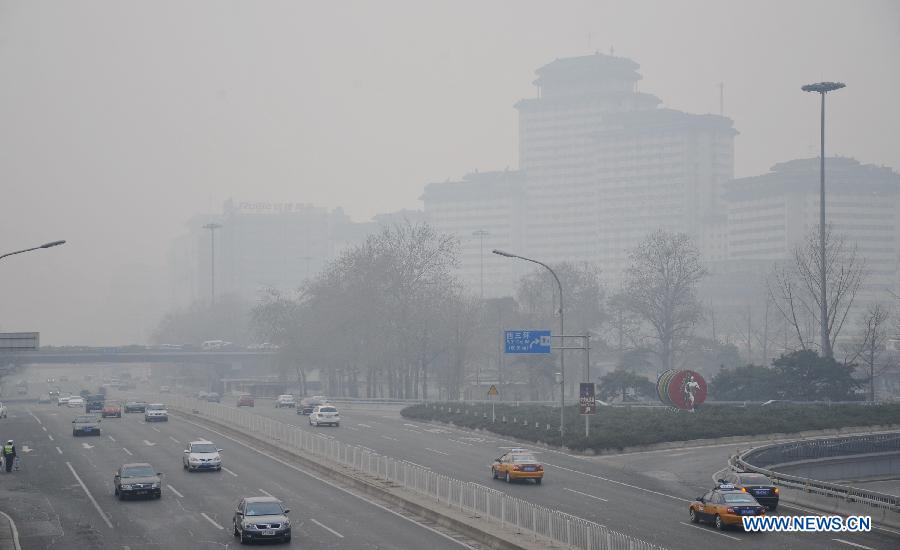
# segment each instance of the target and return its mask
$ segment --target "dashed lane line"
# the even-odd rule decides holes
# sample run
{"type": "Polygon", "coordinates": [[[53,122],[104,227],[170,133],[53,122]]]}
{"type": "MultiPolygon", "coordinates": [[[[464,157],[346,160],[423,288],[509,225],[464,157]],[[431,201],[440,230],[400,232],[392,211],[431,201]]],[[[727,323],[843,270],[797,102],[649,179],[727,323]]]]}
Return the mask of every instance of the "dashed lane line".
{"type": "Polygon", "coordinates": [[[52,435],[48,434],[48,438],[52,441],[54,441],[54,439],[52,435]]]}
{"type": "Polygon", "coordinates": [[[42,422],[29,408],[28,413],[40,424],[42,424],[42,422]]]}
{"type": "Polygon", "coordinates": [[[686,499],[672,495],[648,489],[620,481],[589,473],[561,466],[548,463],[543,464],[553,467],[591,477],[612,483],[649,493],[684,502],[686,501],[686,499]]]}
{"type": "Polygon", "coordinates": [[[340,538],[344,538],[344,536],[338,532],[330,528],[313,518],[310,518],[310,521],[340,538]]]}
{"type": "Polygon", "coordinates": [[[168,436],[170,440],[177,444],[180,444],[180,441],[177,439],[171,436],[168,436]]]}
{"type": "Polygon", "coordinates": [[[238,477],[238,474],[223,466],[221,469],[234,477],[238,477]]]}
{"type": "Polygon", "coordinates": [[[161,429],[160,431],[159,429],[155,427],[150,427],[154,430],[159,433],[161,433],[161,429]]]}
{"type": "Polygon", "coordinates": [[[273,497],[275,496],[265,490],[263,489],[259,489],[259,491],[267,496],[275,498],[273,497]]]}
{"type": "Polygon", "coordinates": [[[60,447],[56,446],[58,447],[55,447],[59,454],[63,454],[63,453],[60,447]]]}
{"type": "Polygon", "coordinates": [[[858,548],[860,548],[866,550],[875,550],[875,549],[868,546],[866,546],[841,539],[835,538],[831,540],[841,543],[858,548]]]}
{"type": "Polygon", "coordinates": [[[131,456],[133,456],[133,453],[126,448],[123,447],[122,450],[131,456]]]}
{"type": "Polygon", "coordinates": [[[220,530],[224,530],[224,527],[219,524],[210,517],[205,513],[201,511],[201,515],[214,526],[220,530]]]}
{"type": "Polygon", "coordinates": [[[708,529],[695,525],[683,522],[679,522],[680,524],[706,532],[712,534],[718,535],[737,541],[742,541],[742,539],[716,531],[708,529]]]}
{"type": "Polygon", "coordinates": [[[104,512],[73,467],[67,460],[66,464],[77,481],[103,520],[111,530],[113,526],[105,512],[104,512]]]}
{"type": "Polygon", "coordinates": [[[107,438],[113,442],[117,441],[110,435],[108,435],[107,438]]]}
{"type": "Polygon", "coordinates": [[[44,432],[47,432],[47,428],[44,426],[41,427],[44,432]]]}
{"type": "Polygon", "coordinates": [[[425,448],[425,450],[433,452],[439,454],[449,456],[449,453],[434,449],[430,448],[425,448]]]}
{"type": "Polygon", "coordinates": [[[608,502],[608,499],[592,495],[568,488],[564,488],[564,490],[579,494],[587,497],[599,500],[606,502],[608,502]]]}
{"type": "Polygon", "coordinates": [[[168,484],[167,485],[168,489],[174,493],[174,494],[180,498],[184,498],[183,494],[182,494],[173,487],[172,485],[168,484]]]}

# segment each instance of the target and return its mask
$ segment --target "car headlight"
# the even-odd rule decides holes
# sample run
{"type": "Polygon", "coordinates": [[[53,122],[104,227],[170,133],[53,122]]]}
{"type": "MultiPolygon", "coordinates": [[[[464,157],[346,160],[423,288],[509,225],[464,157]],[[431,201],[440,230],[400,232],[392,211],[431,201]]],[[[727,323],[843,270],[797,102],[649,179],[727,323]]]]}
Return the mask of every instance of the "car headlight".
{"type": "Polygon", "coordinates": [[[199,458],[195,457],[191,456],[193,457],[189,457],[189,462],[190,462],[194,463],[199,462],[199,458]]]}
{"type": "Polygon", "coordinates": [[[155,489],[160,488],[160,483],[158,482],[156,482],[151,485],[151,488],[155,489]]]}
{"type": "Polygon", "coordinates": [[[289,519],[286,519],[283,523],[283,527],[288,528],[292,527],[291,526],[291,523],[289,519]]]}
{"type": "Polygon", "coordinates": [[[132,485],[130,484],[124,484],[126,485],[122,485],[122,489],[128,490],[132,489],[132,485]]]}
{"type": "Polygon", "coordinates": [[[256,528],[255,524],[248,522],[250,521],[245,521],[243,525],[243,528],[247,530],[255,530],[256,528]]]}

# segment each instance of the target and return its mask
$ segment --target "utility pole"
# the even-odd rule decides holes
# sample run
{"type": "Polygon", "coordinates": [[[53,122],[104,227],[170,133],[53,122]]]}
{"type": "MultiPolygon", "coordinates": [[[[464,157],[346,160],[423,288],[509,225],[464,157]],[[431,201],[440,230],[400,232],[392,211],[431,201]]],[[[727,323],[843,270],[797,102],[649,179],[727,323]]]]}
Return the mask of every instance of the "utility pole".
{"type": "Polygon", "coordinates": [[[213,222],[203,225],[203,229],[207,229],[210,231],[211,243],[211,299],[210,304],[215,306],[215,230],[221,228],[223,225],[213,222]]]}
{"type": "Polygon", "coordinates": [[[828,328],[828,311],[826,281],[826,257],[825,182],[825,95],[829,92],[844,88],[845,84],[838,82],[822,82],[814,84],[804,85],[802,91],[819,93],[821,97],[821,123],[820,184],[820,217],[819,221],[820,283],[820,327],[821,353],[822,357],[833,358],[833,352],[828,328]]]}

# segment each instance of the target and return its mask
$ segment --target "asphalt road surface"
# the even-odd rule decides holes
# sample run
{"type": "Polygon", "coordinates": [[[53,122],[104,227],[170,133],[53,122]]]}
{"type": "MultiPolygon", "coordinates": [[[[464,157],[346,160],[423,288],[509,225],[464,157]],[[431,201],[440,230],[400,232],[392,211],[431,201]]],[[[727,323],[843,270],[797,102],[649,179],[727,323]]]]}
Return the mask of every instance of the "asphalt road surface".
{"type": "Polygon", "coordinates": [[[415,548],[458,549],[465,546],[445,535],[397,515],[386,508],[343,491],[334,484],[204,429],[173,417],[168,423],[146,423],[140,413],[102,420],[102,436],[72,437],[71,418],[81,411],[55,405],[9,404],[9,417],[0,421],[0,438],[15,440],[22,459],[22,471],[0,475],[0,508],[10,514],[16,522],[24,550],[59,548],[74,549],[225,548],[239,546],[232,534],[232,513],[241,496],[275,495],[291,509],[294,546],[308,548],[411,549],[415,548]],[[123,462],[149,462],[163,474],[162,499],[118,501],[113,494],[113,474],[123,462]],[[223,449],[223,472],[188,472],[182,470],[182,455],[188,441],[208,438],[223,449]]]}

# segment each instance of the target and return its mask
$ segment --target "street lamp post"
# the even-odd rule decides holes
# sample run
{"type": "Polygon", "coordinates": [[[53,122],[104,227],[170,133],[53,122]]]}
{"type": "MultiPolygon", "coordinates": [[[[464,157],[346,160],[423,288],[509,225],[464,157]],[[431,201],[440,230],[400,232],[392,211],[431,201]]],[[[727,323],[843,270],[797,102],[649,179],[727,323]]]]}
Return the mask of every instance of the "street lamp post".
{"type": "Polygon", "coordinates": [[[36,250],[48,248],[57,246],[67,243],[64,239],[50,242],[34,247],[16,251],[0,255],[0,259],[10,256],[14,255],[28,252],[36,250]]]}
{"type": "Polygon", "coordinates": [[[223,225],[213,222],[203,225],[203,229],[207,229],[210,231],[211,241],[211,306],[215,304],[215,237],[214,239],[215,230],[221,228],[223,225]]]}
{"type": "Polygon", "coordinates": [[[484,298],[484,257],[483,252],[484,238],[490,235],[489,232],[482,229],[472,232],[473,236],[479,237],[480,241],[480,296],[483,301],[484,298]]]}
{"type": "Polygon", "coordinates": [[[560,320],[559,327],[561,342],[559,353],[561,378],[560,383],[560,429],[561,439],[565,434],[565,377],[564,354],[565,343],[564,330],[564,322],[563,291],[561,283],[556,273],[546,264],[537,260],[517,255],[500,250],[494,249],[491,253],[506,257],[519,259],[537,264],[548,270],[554,278],[558,286],[560,299],[559,308],[559,316],[560,320]]]}
{"type": "Polygon", "coordinates": [[[820,184],[820,217],[819,221],[820,283],[820,336],[822,357],[833,358],[833,352],[828,331],[828,313],[826,279],[825,192],[825,95],[829,92],[844,88],[845,84],[838,82],[821,82],[802,86],[802,91],[818,93],[821,95],[821,123],[820,184]]]}

